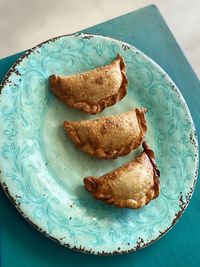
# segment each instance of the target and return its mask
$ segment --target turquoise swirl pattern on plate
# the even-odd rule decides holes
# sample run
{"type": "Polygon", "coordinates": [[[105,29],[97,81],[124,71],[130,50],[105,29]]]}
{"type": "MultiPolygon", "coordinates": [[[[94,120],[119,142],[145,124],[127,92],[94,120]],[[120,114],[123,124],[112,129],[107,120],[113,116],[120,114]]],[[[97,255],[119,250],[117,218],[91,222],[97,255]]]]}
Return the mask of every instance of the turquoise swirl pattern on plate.
{"type": "Polygon", "coordinates": [[[194,188],[198,165],[198,151],[195,130],[191,116],[184,100],[177,88],[167,75],[159,66],[137,49],[121,42],[105,37],[80,34],[55,38],[40,45],[27,52],[10,71],[9,76],[5,79],[0,98],[0,155],[1,183],[22,214],[40,230],[48,236],[55,239],[64,246],[95,254],[108,253],[120,253],[144,247],[160,237],[174,224],[189,202],[194,188]],[[119,209],[95,200],[83,188],[83,178],[90,175],[101,175],[123,164],[139,154],[141,148],[124,157],[113,160],[101,160],[93,158],[80,151],[76,150],[73,144],[67,139],[62,126],[64,120],[79,120],[120,113],[135,107],[148,107],[147,119],[148,123],[148,132],[146,138],[156,153],[157,162],[161,172],[161,192],[159,197],[148,205],[138,210],[119,209]],[[48,77],[52,74],[72,74],[82,72],[109,63],[116,57],[117,53],[122,54],[127,64],[127,73],[129,81],[128,95],[123,100],[96,116],[88,115],[68,107],[58,101],[50,91],[48,77]]]}

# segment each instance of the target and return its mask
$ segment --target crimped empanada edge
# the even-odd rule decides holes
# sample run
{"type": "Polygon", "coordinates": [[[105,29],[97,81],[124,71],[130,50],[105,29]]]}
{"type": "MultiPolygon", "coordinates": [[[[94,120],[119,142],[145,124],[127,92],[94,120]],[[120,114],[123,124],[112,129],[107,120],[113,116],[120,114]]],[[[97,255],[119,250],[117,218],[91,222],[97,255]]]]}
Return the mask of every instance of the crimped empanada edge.
{"type": "MultiPolygon", "coordinates": [[[[117,58],[110,64],[111,68],[113,63],[114,64],[118,59],[120,62],[120,67],[122,78],[122,83],[119,89],[118,88],[118,93],[114,95],[112,95],[104,99],[103,99],[96,104],[89,104],[91,103],[85,101],[81,102],[76,102],[76,100],[73,96],[67,95],[62,95],[62,92],[58,93],[59,89],[59,85],[60,81],[59,80],[59,76],[58,76],[54,74],[50,76],[50,80],[51,88],[54,93],[59,99],[73,108],[82,110],[87,113],[94,115],[103,111],[105,108],[113,105],[119,101],[126,96],[127,92],[128,80],[126,74],[126,66],[125,62],[123,58],[119,53],[117,56],[117,58]]],[[[99,68],[103,68],[105,66],[103,66],[99,68]]]]}
{"type": "Polygon", "coordinates": [[[139,108],[141,109],[135,109],[136,114],[141,133],[139,139],[137,140],[133,140],[132,144],[128,146],[122,147],[123,148],[113,150],[108,152],[100,148],[95,148],[89,143],[86,144],[82,142],[80,136],[79,138],[78,133],[76,127],[75,127],[73,122],[69,121],[64,121],[63,126],[66,131],[67,131],[69,139],[73,141],[79,149],[87,153],[92,156],[94,156],[101,159],[115,159],[120,156],[124,156],[128,154],[134,149],[138,148],[141,144],[144,138],[147,128],[145,116],[145,112],[148,110],[144,108],[139,108]]]}
{"type": "Polygon", "coordinates": [[[151,149],[147,142],[143,142],[142,146],[143,146],[144,151],[140,154],[144,153],[147,155],[152,165],[153,169],[154,177],[153,176],[154,182],[154,186],[140,199],[136,201],[135,201],[131,199],[123,200],[119,200],[117,201],[113,198],[105,198],[104,196],[98,195],[97,195],[95,191],[97,188],[97,180],[100,182],[104,177],[109,176],[110,179],[115,179],[115,178],[118,174],[120,172],[127,168],[134,163],[137,158],[110,172],[105,174],[102,176],[98,178],[93,176],[91,176],[84,178],[83,182],[84,182],[85,189],[89,191],[95,199],[104,201],[105,202],[109,204],[113,204],[117,206],[119,208],[128,208],[137,209],[148,204],[150,201],[158,197],[160,189],[160,172],[155,162],[154,152],[151,149]]]}
{"type": "Polygon", "coordinates": [[[153,151],[147,143],[145,140],[142,144],[144,151],[149,158],[151,163],[153,167],[154,173],[154,188],[153,186],[154,192],[154,197],[153,197],[154,199],[158,197],[160,192],[160,170],[159,170],[155,161],[155,156],[153,151]]]}

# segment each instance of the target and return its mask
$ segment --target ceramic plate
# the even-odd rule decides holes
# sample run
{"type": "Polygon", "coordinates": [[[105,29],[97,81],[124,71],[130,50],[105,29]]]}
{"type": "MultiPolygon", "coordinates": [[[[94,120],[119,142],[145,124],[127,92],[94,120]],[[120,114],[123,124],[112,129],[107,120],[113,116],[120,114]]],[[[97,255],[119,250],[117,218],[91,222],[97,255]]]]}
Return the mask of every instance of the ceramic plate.
{"type": "Polygon", "coordinates": [[[2,87],[0,102],[0,158],[1,180],[2,186],[24,217],[46,235],[67,247],[95,254],[111,254],[132,251],[146,246],[160,237],[172,227],[187,206],[192,194],[197,174],[198,157],[197,142],[194,125],[188,109],[184,100],[177,88],[164,71],[155,63],[137,49],[127,44],[106,37],[80,34],[59,37],[46,42],[30,50],[16,62],[5,78],[2,87]],[[83,186],[83,178],[92,175],[98,176],[110,171],[135,157],[142,149],[137,150],[124,157],[113,160],[99,160],[77,150],[73,144],[67,139],[62,126],[64,120],[79,120],[120,113],[135,107],[148,107],[147,119],[148,123],[148,132],[146,138],[155,152],[159,168],[161,172],[161,189],[160,196],[148,205],[138,210],[120,209],[93,199],[83,186]],[[122,54],[127,64],[127,74],[129,82],[128,94],[123,100],[96,116],[88,115],[76,110],[69,108],[56,99],[49,89],[48,77],[52,74],[73,74],[83,72],[111,62],[118,53],[122,54]]]}

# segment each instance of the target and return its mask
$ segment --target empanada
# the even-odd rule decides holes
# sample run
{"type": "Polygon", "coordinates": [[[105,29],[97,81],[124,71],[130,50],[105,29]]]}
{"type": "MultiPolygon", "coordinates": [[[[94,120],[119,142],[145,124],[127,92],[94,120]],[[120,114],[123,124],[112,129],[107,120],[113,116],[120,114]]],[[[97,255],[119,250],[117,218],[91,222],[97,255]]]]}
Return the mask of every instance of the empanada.
{"type": "Polygon", "coordinates": [[[69,138],[76,144],[79,149],[88,153],[89,155],[98,157],[104,159],[110,159],[115,158],[126,155],[132,151],[130,150],[136,149],[142,142],[147,129],[145,116],[146,108],[138,108],[118,115],[114,115],[93,120],[75,121],[65,121],[64,126],[69,138]]]}
{"type": "Polygon", "coordinates": [[[149,203],[153,199],[157,198],[159,194],[160,182],[159,180],[160,174],[155,162],[154,153],[150,148],[146,142],[143,142],[143,146],[144,150],[137,158],[122,166],[116,169],[111,172],[104,175],[99,178],[93,177],[91,176],[84,179],[84,184],[86,189],[92,194],[94,198],[104,201],[109,204],[113,204],[120,208],[132,208],[134,209],[139,208],[149,203]]]}
{"type": "Polygon", "coordinates": [[[57,97],[65,103],[74,108],[83,110],[85,112],[93,114],[96,114],[102,111],[107,107],[113,105],[120,100],[126,95],[127,91],[127,87],[128,81],[126,75],[126,68],[125,63],[122,56],[118,55],[116,60],[114,60],[111,64],[97,68],[93,70],[83,73],[75,75],[66,76],[62,76],[50,75],[50,81],[52,90],[57,97]]]}

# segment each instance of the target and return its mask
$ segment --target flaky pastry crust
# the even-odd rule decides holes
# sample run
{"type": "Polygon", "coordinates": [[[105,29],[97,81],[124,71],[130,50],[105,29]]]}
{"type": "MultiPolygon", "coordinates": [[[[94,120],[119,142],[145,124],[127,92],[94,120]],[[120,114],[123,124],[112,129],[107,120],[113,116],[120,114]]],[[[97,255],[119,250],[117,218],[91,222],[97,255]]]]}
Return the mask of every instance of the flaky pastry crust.
{"type": "Polygon", "coordinates": [[[89,155],[104,159],[111,159],[116,158],[119,156],[125,156],[133,150],[140,146],[144,138],[147,128],[145,116],[147,109],[143,108],[137,108],[130,111],[117,115],[108,116],[93,120],[75,121],[64,121],[64,128],[66,131],[68,136],[76,145],[79,149],[89,154],[89,155]]]}
{"type": "Polygon", "coordinates": [[[91,176],[84,179],[84,185],[87,190],[92,194],[95,199],[102,200],[109,204],[113,204],[120,208],[131,208],[136,209],[148,204],[152,200],[158,197],[160,189],[160,173],[156,165],[155,160],[154,153],[146,142],[143,142],[143,146],[144,150],[137,158],[118,168],[98,178],[91,176]]]}
{"type": "Polygon", "coordinates": [[[126,75],[126,66],[124,60],[122,56],[118,54],[117,58],[111,64],[94,69],[84,73],[74,75],[64,76],[58,76],[54,74],[50,76],[50,82],[51,88],[54,93],[59,99],[73,108],[81,110],[87,113],[96,114],[102,111],[107,107],[112,106],[126,96],[127,90],[128,81],[126,75]]]}

